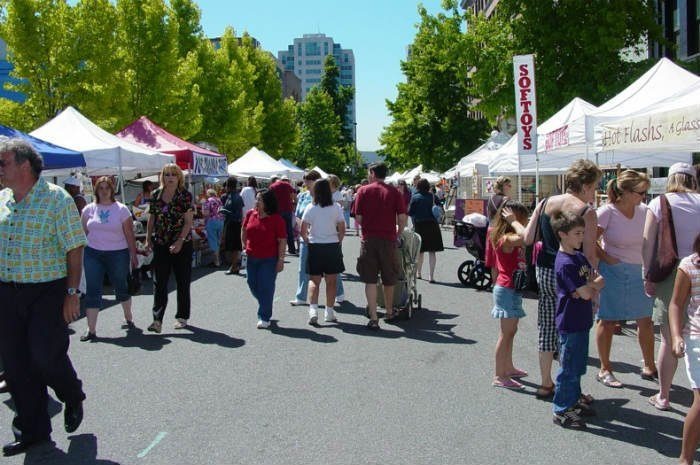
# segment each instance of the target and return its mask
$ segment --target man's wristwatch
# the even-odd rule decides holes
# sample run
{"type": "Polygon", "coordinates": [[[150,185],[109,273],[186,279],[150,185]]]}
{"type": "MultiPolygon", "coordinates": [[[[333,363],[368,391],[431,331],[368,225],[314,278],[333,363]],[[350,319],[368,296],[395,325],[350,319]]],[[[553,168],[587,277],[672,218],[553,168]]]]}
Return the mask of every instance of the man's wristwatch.
{"type": "Polygon", "coordinates": [[[77,288],[67,288],[67,295],[71,296],[76,295],[81,295],[81,291],[77,288]]]}

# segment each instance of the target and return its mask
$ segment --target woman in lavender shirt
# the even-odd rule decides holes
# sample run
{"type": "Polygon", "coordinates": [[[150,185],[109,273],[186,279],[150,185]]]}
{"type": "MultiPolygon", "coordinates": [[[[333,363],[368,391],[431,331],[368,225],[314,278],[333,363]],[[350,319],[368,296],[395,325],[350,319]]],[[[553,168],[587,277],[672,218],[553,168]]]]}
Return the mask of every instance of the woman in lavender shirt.
{"type": "Polygon", "coordinates": [[[102,305],[102,291],[104,276],[107,275],[115,291],[117,301],[121,303],[125,319],[126,329],[134,329],[131,307],[131,297],[128,292],[127,279],[131,267],[136,268],[138,265],[132,219],[128,207],[115,200],[115,186],[109,177],[103,176],[98,179],[95,185],[95,200],[84,208],[81,216],[83,228],[87,236],[88,244],[84,252],[84,263],[87,292],[85,297],[88,328],[84,335],[80,337],[81,341],[96,340],[96,325],[99,311],[102,305]]]}

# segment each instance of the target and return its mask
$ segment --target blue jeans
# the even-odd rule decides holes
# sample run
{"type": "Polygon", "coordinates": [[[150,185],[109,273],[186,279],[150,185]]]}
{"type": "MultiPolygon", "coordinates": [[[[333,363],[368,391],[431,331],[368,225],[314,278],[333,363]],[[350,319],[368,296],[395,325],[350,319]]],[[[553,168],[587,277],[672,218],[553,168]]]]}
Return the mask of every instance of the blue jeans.
{"type": "Polygon", "coordinates": [[[277,257],[265,258],[256,258],[248,255],[247,264],[247,282],[251,292],[258,302],[258,319],[269,323],[272,314],[272,310],[275,287],[275,283],[277,275],[276,269],[277,257]]]}
{"type": "Polygon", "coordinates": [[[346,224],[346,228],[350,229],[350,210],[348,209],[343,209],[344,219],[346,224]]]}
{"type": "Polygon", "coordinates": [[[308,289],[309,275],[307,274],[308,246],[304,241],[300,241],[299,254],[298,284],[295,296],[296,300],[306,302],[308,295],[308,289]]]}
{"type": "Polygon", "coordinates": [[[220,249],[221,237],[223,233],[223,219],[208,219],[206,223],[206,233],[208,245],[211,250],[218,254],[220,249]]]}
{"type": "Polygon", "coordinates": [[[589,343],[589,330],[579,332],[564,334],[560,334],[560,367],[556,379],[556,384],[555,393],[553,401],[553,409],[555,413],[561,413],[575,405],[578,401],[581,395],[581,390],[580,381],[581,377],[586,371],[589,343]]]}
{"type": "Polygon", "coordinates": [[[280,214],[284,220],[286,228],[287,236],[288,251],[291,255],[296,253],[294,234],[294,225],[295,217],[293,212],[280,212],[280,214]]]}
{"type": "Polygon", "coordinates": [[[104,277],[106,273],[115,291],[116,299],[120,303],[128,300],[132,297],[128,294],[127,277],[130,271],[130,257],[128,249],[109,251],[102,251],[89,247],[85,247],[84,252],[84,263],[86,282],[86,293],[85,302],[86,308],[101,308],[102,304],[102,293],[104,277]]]}

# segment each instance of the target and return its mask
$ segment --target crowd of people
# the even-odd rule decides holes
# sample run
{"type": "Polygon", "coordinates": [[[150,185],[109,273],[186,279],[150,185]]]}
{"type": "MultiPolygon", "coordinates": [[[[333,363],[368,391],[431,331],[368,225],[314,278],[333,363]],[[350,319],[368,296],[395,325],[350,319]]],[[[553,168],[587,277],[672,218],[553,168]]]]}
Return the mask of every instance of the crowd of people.
{"type": "MultiPolygon", "coordinates": [[[[595,415],[592,397],[580,391],[588,360],[590,331],[594,328],[596,348],[601,362],[595,379],[612,390],[624,387],[615,376],[611,362],[614,325],[619,322],[635,321],[642,357],[641,378],[659,380],[659,390],[648,402],[660,411],[670,408],[669,393],[678,358],[684,357],[694,397],[684,425],[681,462],[691,464],[700,438],[700,199],[697,169],[682,162],[670,167],[666,193],[645,204],[651,179],[638,171],[624,170],[606,184],[607,202],[596,209],[596,193],[603,173],[596,164],[582,159],[571,166],[565,177],[565,192],[539,201],[533,211],[511,198],[512,181],[502,177],[496,182],[497,194],[486,203],[491,221],[488,237],[494,276],[492,317],[500,322],[495,351],[493,387],[522,390],[520,379],[529,375],[514,364],[514,340],[523,311],[522,294],[529,280],[526,248],[531,247],[539,294],[537,310],[540,383],[536,396],[553,400],[553,422],[566,428],[585,429],[587,416],[595,415]],[[658,268],[666,259],[657,243],[671,233],[677,266],[658,268]],[[654,322],[661,326],[661,345],[654,361],[654,322]],[[556,376],[551,376],[555,359],[560,364],[556,376]]],[[[106,274],[123,309],[126,331],[135,329],[127,277],[138,266],[136,242],[130,210],[115,198],[115,186],[110,177],[96,179],[93,201],[49,183],[41,177],[42,159],[29,144],[18,140],[0,142],[0,238],[0,297],[6,304],[0,315],[0,353],[10,394],[15,402],[14,441],[2,447],[4,455],[13,455],[49,438],[51,426],[47,410],[47,385],[64,404],[65,431],[74,432],[82,422],[84,392],[68,355],[67,324],[78,318],[81,275],[86,281],[87,328],[80,341],[94,341],[106,274]]],[[[385,182],[388,167],[380,162],[369,166],[366,183],[346,188],[335,175],[324,180],[316,170],[306,173],[299,190],[286,178],[273,179],[265,190],[251,177],[240,191],[237,178],[227,179],[222,196],[210,189],[202,206],[208,244],[214,253],[213,266],[230,261],[225,273],[238,276],[245,265],[247,284],[257,303],[257,329],[270,328],[277,275],[284,270],[286,254],[299,255],[298,285],[290,305],[309,305],[308,324],[317,326],[323,301],[325,323],[338,322],[334,307],[343,302],[343,240],[353,228],[362,238],[355,270],[364,286],[369,331],[379,331],[378,283],[382,284],[385,323],[392,323],[397,317],[393,294],[401,273],[398,252],[399,237],[411,218],[411,227],[421,239],[417,273],[422,271],[424,253],[428,253],[428,282],[435,282],[436,254],[444,249],[436,208],[444,196],[419,176],[410,187],[401,180],[396,187],[385,182]]],[[[168,280],[173,272],[178,290],[174,329],[186,328],[190,317],[194,203],[181,169],[173,163],[162,168],[157,186],[145,186],[136,203],[149,206],[144,249],[153,253],[153,319],[147,330],[160,334],[168,301],[168,280]]]]}

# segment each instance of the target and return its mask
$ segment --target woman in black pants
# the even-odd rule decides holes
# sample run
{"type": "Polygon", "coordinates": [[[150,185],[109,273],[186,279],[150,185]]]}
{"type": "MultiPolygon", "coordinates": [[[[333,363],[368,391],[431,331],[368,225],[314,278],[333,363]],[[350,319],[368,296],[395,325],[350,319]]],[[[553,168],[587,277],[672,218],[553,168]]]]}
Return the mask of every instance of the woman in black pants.
{"type": "Polygon", "coordinates": [[[166,164],[160,173],[160,188],[154,191],[149,210],[150,214],[147,225],[147,249],[152,249],[154,254],[152,265],[154,273],[154,288],[153,323],[148,327],[148,331],[160,333],[162,329],[162,322],[168,299],[168,283],[170,272],[174,271],[177,287],[177,308],[175,329],[184,329],[190,316],[190,288],[193,250],[191,234],[194,213],[192,196],[185,188],[183,171],[175,164],[166,164]]]}
{"type": "Polygon", "coordinates": [[[224,251],[231,253],[231,267],[224,273],[228,275],[239,274],[241,253],[242,249],[241,236],[241,227],[243,216],[242,212],[244,204],[242,197],[237,191],[237,179],[232,176],[227,179],[225,184],[226,192],[222,197],[223,206],[220,211],[224,214],[224,235],[223,239],[224,251]]]}

